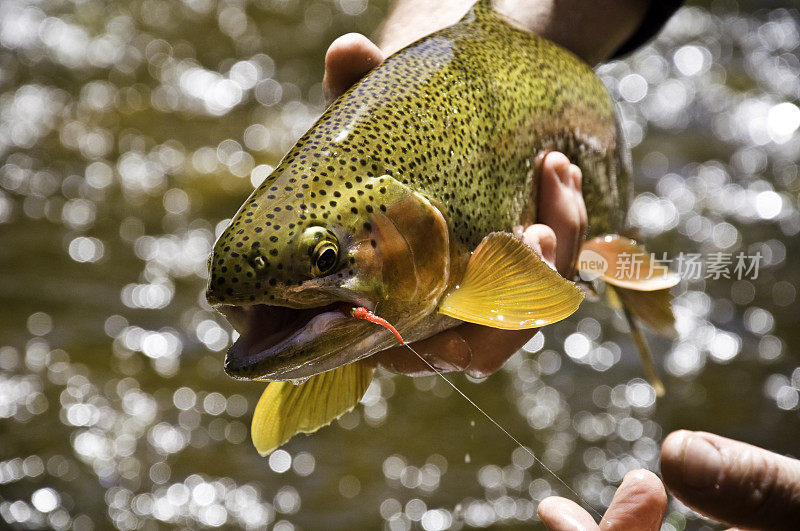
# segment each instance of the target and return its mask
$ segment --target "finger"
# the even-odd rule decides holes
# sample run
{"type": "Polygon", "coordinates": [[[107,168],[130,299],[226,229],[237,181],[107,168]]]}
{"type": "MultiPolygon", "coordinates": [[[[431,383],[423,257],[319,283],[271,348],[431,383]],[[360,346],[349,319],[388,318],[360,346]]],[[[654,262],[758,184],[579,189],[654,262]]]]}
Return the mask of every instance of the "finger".
{"type": "Polygon", "coordinates": [[[615,530],[632,530],[641,531],[660,530],[667,504],[667,496],[661,480],[652,472],[644,470],[635,470],[626,474],[600,524],[600,529],[608,531],[615,530]]]}
{"type": "Polygon", "coordinates": [[[372,69],[383,61],[384,57],[380,49],[365,36],[357,33],[349,33],[338,38],[329,46],[325,59],[325,72],[323,80],[323,90],[327,106],[345,92],[356,82],[372,69]]]}
{"type": "Polygon", "coordinates": [[[555,262],[559,273],[570,278],[574,269],[574,265],[582,239],[586,218],[585,205],[576,185],[582,177],[577,175],[580,170],[569,162],[566,156],[559,152],[550,152],[545,155],[541,168],[539,190],[539,222],[550,226],[555,233],[558,242],[555,262]]]}
{"type": "Polygon", "coordinates": [[[468,375],[477,378],[484,378],[494,373],[513,355],[518,351],[537,333],[538,329],[516,330],[504,330],[473,324],[464,324],[455,329],[467,343],[472,353],[470,362],[464,370],[468,375]]]}
{"type": "Polygon", "coordinates": [[[572,245],[570,254],[564,253],[565,257],[562,259],[568,272],[566,277],[572,279],[576,273],[576,263],[582,245],[585,240],[588,224],[588,216],[582,192],[582,172],[579,167],[574,164],[570,164],[568,172],[567,186],[573,199],[573,206],[578,218],[578,227],[576,235],[571,242],[572,245]],[[568,268],[565,264],[569,264],[568,268]]]}
{"type": "Polygon", "coordinates": [[[577,253],[579,254],[581,246],[586,238],[586,234],[588,229],[588,215],[582,191],[582,170],[577,166],[572,163],[571,168],[573,193],[575,198],[580,218],[580,223],[579,236],[577,244],[577,253]]]}
{"type": "Polygon", "coordinates": [[[670,434],[663,443],[661,454],[661,468],[664,481],[671,492],[683,502],[701,513],[730,525],[763,529],[789,529],[800,523],[800,462],[751,445],[707,433],[682,430],[670,434]]]}
{"type": "Polygon", "coordinates": [[[549,226],[542,224],[535,224],[526,228],[522,234],[522,238],[524,242],[535,250],[545,261],[554,266],[556,258],[556,246],[557,240],[555,232],[549,226]]]}
{"type": "Polygon", "coordinates": [[[467,368],[471,360],[472,353],[469,345],[457,331],[457,329],[450,329],[423,340],[413,343],[413,347],[424,359],[422,359],[408,348],[404,346],[394,347],[377,353],[373,357],[379,366],[394,373],[410,376],[424,376],[441,372],[461,371],[467,368]]]}
{"type": "Polygon", "coordinates": [[[568,499],[552,496],[541,501],[537,510],[538,516],[549,531],[573,531],[596,530],[598,527],[591,515],[576,503],[568,499]]]}
{"type": "Polygon", "coordinates": [[[422,376],[441,372],[464,371],[472,377],[479,378],[488,376],[498,369],[536,333],[536,329],[514,331],[502,330],[474,324],[467,323],[420,341],[414,342],[412,346],[426,361],[421,360],[416,354],[406,347],[392,347],[373,356],[378,365],[389,371],[410,376],[422,376]]]}

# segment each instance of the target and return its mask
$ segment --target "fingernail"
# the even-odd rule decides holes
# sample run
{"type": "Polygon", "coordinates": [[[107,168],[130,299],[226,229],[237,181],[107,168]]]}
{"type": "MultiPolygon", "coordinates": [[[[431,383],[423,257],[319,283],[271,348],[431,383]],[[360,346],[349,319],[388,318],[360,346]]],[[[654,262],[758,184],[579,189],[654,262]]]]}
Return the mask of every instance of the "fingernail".
{"type": "Polygon", "coordinates": [[[690,487],[700,489],[707,489],[717,484],[722,466],[722,459],[717,449],[702,437],[698,435],[687,435],[688,439],[683,446],[682,466],[684,483],[690,487]]]}
{"type": "Polygon", "coordinates": [[[557,166],[556,168],[556,172],[559,178],[561,184],[568,187],[571,187],[571,182],[570,163],[557,166]]]}

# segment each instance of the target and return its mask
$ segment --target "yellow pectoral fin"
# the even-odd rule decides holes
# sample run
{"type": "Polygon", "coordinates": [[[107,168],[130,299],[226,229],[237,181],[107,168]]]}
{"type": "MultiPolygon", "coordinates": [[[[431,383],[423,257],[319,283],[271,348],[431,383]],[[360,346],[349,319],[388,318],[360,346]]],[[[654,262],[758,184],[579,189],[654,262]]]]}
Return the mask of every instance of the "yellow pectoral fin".
{"type": "Polygon", "coordinates": [[[509,233],[495,232],[488,235],[482,240],[469,260],[464,277],[458,286],[441,301],[438,309],[440,313],[465,321],[497,328],[513,330],[539,327],[564,319],[576,311],[583,298],[583,293],[575,284],[565,279],[545,263],[542,258],[523,242],[509,233]]]}
{"type": "Polygon", "coordinates": [[[356,406],[370,384],[374,370],[374,364],[368,360],[361,360],[312,377],[303,383],[298,385],[282,381],[270,383],[262,395],[256,407],[251,427],[251,435],[257,451],[263,456],[268,455],[297,433],[311,433],[328,424],[356,406]]]}
{"type": "Polygon", "coordinates": [[[585,242],[581,248],[578,260],[578,271],[585,280],[601,279],[609,284],[622,288],[639,291],[652,291],[668,289],[680,282],[679,275],[658,264],[649,253],[630,239],[617,235],[604,235],[585,242]]]}

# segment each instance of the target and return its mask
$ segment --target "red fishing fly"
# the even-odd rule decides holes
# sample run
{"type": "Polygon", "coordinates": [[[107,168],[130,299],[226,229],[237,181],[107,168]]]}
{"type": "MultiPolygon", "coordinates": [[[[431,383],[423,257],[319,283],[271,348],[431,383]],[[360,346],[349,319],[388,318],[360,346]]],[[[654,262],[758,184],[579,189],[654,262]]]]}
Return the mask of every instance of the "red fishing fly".
{"type": "Polygon", "coordinates": [[[368,321],[382,326],[386,328],[395,335],[395,336],[402,345],[406,345],[405,341],[397,330],[389,322],[382,318],[377,316],[372,312],[363,307],[351,308],[351,315],[356,318],[368,321]]]}

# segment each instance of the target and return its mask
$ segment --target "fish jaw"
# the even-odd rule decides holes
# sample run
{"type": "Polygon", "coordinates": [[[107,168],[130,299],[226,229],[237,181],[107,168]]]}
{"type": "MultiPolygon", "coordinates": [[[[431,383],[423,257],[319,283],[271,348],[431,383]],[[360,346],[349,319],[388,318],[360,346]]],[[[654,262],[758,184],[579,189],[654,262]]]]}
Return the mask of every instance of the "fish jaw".
{"type": "Polygon", "coordinates": [[[395,340],[387,331],[372,324],[352,317],[348,310],[354,306],[343,303],[336,303],[321,307],[298,309],[282,306],[271,306],[260,304],[245,306],[220,305],[215,308],[227,318],[241,335],[227,352],[224,367],[227,374],[235,379],[254,380],[290,380],[306,378],[358,360],[390,346],[395,340]]]}

